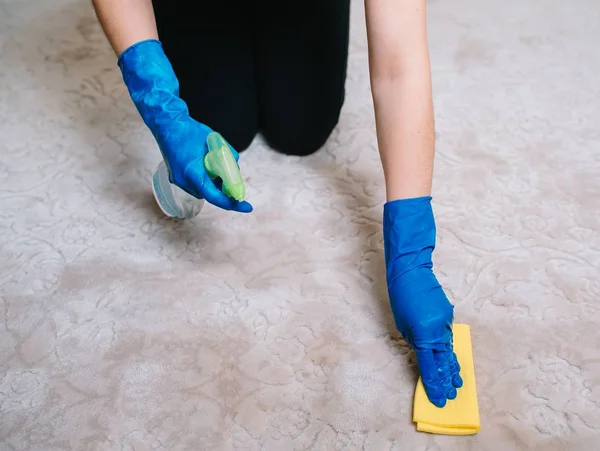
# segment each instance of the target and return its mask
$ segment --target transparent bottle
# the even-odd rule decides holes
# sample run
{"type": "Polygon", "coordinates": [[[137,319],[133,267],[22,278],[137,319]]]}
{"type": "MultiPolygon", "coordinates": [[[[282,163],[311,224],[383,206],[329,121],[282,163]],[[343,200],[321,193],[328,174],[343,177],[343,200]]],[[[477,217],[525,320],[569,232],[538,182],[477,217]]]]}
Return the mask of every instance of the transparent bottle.
{"type": "Polygon", "coordinates": [[[196,198],[170,182],[168,169],[165,162],[161,160],[153,176],[152,185],[153,192],[157,203],[164,214],[171,218],[184,219],[190,219],[198,215],[204,206],[205,200],[196,198]]]}

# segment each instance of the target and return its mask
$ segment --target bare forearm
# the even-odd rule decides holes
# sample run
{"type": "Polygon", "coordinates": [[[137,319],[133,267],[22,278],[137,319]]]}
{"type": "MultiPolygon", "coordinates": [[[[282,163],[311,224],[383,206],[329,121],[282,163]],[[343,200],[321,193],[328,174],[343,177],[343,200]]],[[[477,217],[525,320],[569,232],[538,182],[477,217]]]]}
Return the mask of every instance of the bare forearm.
{"type": "Polygon", "coordinates": [[[148,39],[158,39],[156,24],[151,0],[92,0],[97,16],[108,39],[114,51],[118,55],[134,43],[148,39]]]}
{"type": "Polygon", "coordinates": [[[366,0],[370,72],[380,154],[386,181],[387,200],[425,196],[431,194],[435,142],[430,69],[425,26],[425,0],[366,0]]]}
{"type": "Polygon", "coordinates": [[[386,182],[386,191],[388,200],[429,195],[431,190],[434,154],[434,126],[431,102],[431,91],[424,84],[423,79],[416,76],[394,80],[374,82],[373,88],[378,144],[386,182]]]}

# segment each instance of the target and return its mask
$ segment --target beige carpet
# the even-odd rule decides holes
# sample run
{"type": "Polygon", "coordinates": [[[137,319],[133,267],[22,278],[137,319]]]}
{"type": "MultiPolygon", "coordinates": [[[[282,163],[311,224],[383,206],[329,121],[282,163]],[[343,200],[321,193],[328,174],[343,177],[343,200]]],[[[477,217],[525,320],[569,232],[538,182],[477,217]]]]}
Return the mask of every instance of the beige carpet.
{"type": "Polygon", "coordinates": [[[414,358],[393,328],[386,297],[381,234],[383,183],[376,149],[361,2],[354,3],[348,98],[340,124],[326,148],[308,159],[287,158],[271,152],[259,140],[241,159],[255,213],[246,217],[208,208],[192,223],[163,219],[152,201],[149,180],[160,155],[127,96],[111,53],[86,0],[0,0],[0,325],[0,450],[13,450],[268,450],[600,450],[600,93],[600,5],[597,1],[439,0],[430,2],[430,31],[436,108],[438,147],[434,194],[439,230],[436,271],[456,306],[456,319],[472,326],[482,425],[478,437],[454,438],[417,433],[410,421],[416,376],[414,358]]]}

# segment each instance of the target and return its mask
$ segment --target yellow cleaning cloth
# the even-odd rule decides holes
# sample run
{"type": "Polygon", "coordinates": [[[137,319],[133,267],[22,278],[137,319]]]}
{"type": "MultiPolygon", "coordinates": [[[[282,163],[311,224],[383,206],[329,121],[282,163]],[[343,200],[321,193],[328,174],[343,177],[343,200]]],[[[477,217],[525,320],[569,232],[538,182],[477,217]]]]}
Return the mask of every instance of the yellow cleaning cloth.
{"type": "Polygon", "coordinates": [[[438,408],[428,400],[420,377],[417,386],[414,401],[413,420],[417,425],[417,431],[449,435],[469,435],[476,434],[480,428],[480,423],[472,348],[470,332],[470,327],[465,324],[455,324],[453,327],[454,349],[461,367],[461,374],[464,384],[458,391],[457,399],[449,400],[443,408],[438,408]]]}

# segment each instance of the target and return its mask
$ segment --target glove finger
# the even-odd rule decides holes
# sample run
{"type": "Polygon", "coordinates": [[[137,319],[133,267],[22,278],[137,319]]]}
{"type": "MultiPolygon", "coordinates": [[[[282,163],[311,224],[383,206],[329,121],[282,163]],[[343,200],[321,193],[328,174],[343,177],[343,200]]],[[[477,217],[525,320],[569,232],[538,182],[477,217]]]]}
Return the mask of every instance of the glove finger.
{"type": "Polygon", "coordinates": [[[225,210],[236,211],[242,213],[249,213],[253,211],[253,207],[249,202],[245,201],[238,201],[227,196],[212,185],[209,189],[205,190],[204,196],[207,201],[212,204],[225,210]]]}
{"type": "Polygon", "coordinates": [[[449,358],[451,367],[450,372],[452,381],[452,385],[456,388],[462,387],[463,381],[460,375],[461,367],[458,361],[456,354],[453,350],[452,346],[450,344],[449,358]]]}
{"type": "Polygon", "coordinates": [[[191,184],[193,188],[200,196],[195,196],[205,198],[207,202],[223,209],[229,210],[231,209],[232,199],[229,198],[218,189],[213,181],[205,171],[201,159],[188,165],[185,170],[185,176],[191,184]]]}
{"type": "Polygon", "coordinates": [[[435,352],[434,356],[444,387],[447,387],[450,391],[454,388],[460,388],[463,383],[462,379],[459,374],[460,370],[456,355],[453,350],[452,345],[447,345],[445,350],[435,352]]]}
{"type": "Polygon", "coordinates": [[[455,374],[452,379],[452,383],[455,388],[460,388],[462,387],[464,382],[463,381],[462,377],[458,374],[455,374]]]}
{"type": "Polygon", "coordinates": [[[451,372],[452,384],[455,388],[459,388],[463,386],[463,381],[460,375],[461,367],[458,361],[456,354],[452,351],[450,357],[452,367],[451,372]]]}
{"type": "Polygon", "coordinates": [[[457,396],[457,392],[456,388],[452,388],[447,395],[447,399],[453,400],[456,399],[457,396]]]}
{"type": "Polygon", "coordinates": [[[455,354],[454,353],[454,358],[455,366],[456,370],[452,377],[452,383],[455,388],[459,388],[463,386],[463,380],[461,376],[460,377],[460,372],[461,368],[459,363],[455,354]]]}
{"type": "Polygon", "coordinates": [[[253,211],[253,207],[249,202],[245,201],[237,202],[239,201],[234,201],[234,206],[233,210],[242,213],[249,213],[253,211]]]}
{"type": "Polygon", "coordinates": [[[453,351],[434,351],[434,359],[436,363],[439,377],[441,381],[439,387],[439,392],[448,399],[452,399],[456,398],[457,394],[456,388],[453,384],[453,380],[455,372],[455,366],[453,360],[453,351]]]}
{"type": "Polygon", "coordinates": [[[244,213],[250,213],[253,209],[252,205],[245,201],[240,202],[227,196],[221,191],[217,187],[213,181],[206,173],[202,163],[197,164],[190,164],[186,169],[186,176],[190,182],[194,185],[199,193],[204,197],[206,201],[216,206],[225,210],[231,210],[244,213]]]}
{"type": "Polygon", "coordinates": [[[419,370],[425,391],[430,401],[438,407],[443,407],[446,403],[446,395],[448,391],[442,388],[442,382],[436,361],[434,355],[434,351],[430,349],[426,349],[418,350],[417,348],[416,353],[417,361],[419,370]]]}
{"type": "Polygon", "coordinates": [[[242,213],[249,213],[253,211],[253,207],[249,202],[245,201],[238,201],[227,196],[223,193],[217,189],[213,186],[209,189],[205,190],[204,196],[207,202],[212,204],[225,210],[236,211],[242,213]]]}

